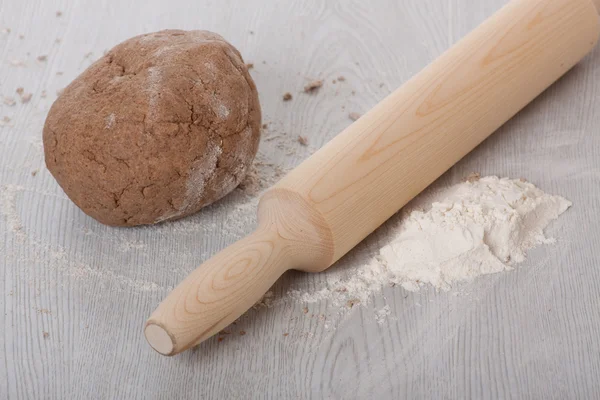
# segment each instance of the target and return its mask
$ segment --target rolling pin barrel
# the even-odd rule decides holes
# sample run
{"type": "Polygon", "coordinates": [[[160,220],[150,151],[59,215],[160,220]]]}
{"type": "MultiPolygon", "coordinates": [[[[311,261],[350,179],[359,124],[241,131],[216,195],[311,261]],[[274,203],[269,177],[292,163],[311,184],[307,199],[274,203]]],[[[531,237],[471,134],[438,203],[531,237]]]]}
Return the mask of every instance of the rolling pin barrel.
{"type": "Polygon", "coordinates": [[[165,355],[177,354],[211,336],[236,319],[260,298],[283,272],[291,268],[317,272],[327,268],[352,248],[576,64],[595,46],[598,37],[600,0],[513,0],[427,67],[386,98],[285,177],[264,195],[259,205],[259,227],[256,232],[219,253],[190,274],[160,305],[146,324],[145,333],[152,348],[165,355]]]}

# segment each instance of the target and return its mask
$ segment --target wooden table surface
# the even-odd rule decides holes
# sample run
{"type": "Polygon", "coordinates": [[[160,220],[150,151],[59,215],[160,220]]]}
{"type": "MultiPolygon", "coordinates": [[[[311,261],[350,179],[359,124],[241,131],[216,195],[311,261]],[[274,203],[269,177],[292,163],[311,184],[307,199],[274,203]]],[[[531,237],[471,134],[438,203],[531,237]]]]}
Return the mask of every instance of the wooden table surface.
{"type": "MultiPolygon", "coordinates": [[[[306,305],[288,297],[289,290],[315,291],[324,286],[328,274],[287,273],[273,288],[274,305],[250,311],[227,333],[177,357],[165,358],[152,351],[143,338],[142,327],[147,316],[174,285],[203,260],[253,229],[255,195],[241,189],[189,219],[152,227],[121,229],[106,227],[86,216],[69,201],[44,166],[41,132],[46,113],[59,91],[108,48],[131,36],[167,28],[206,29],[221,33],[255,66],[251,73],[258,85],[266,128],[259,153],[263,181],[270,182],[300,162],[350,123],[349,112],[363,113],[499,8],[503,0],[289,0],[285,1],[183,0],[0,0],[0,96],[15,97],[17,105],[0,104],[0,333],[0,398],[21,399],[228,398],[323,399],[600,398],[600,48],[441,178],[435,185],[450,185],[473,171],[486,175],[525,177],[547,192],[567,196],[575,205],[548,229],[558,240],[555,245],[535,249],[515,271],[483,277],[459,291],[411,293],[394,286],[373,294],[369,302],[344,311],[327,300],[306,305]],[[302,94],[303,85],[314,78],[326,81],[317,95],[302,94]],[[375,313],[388,304],[392,314],[380,325],[375,313]],[[23,105],[15,92],[19,86],[34,96],[23,105]],[[296,142],[299,134],[308,138],[308,147],[296,142]],[[294,99],[283,103],[282,94],[290,91],[294,99]],[[347,79],[332,83],[339,75],[347,79]]],[[[385,225],[334,266],[334,272],[355,268],[387,240],[385,225]]]]}

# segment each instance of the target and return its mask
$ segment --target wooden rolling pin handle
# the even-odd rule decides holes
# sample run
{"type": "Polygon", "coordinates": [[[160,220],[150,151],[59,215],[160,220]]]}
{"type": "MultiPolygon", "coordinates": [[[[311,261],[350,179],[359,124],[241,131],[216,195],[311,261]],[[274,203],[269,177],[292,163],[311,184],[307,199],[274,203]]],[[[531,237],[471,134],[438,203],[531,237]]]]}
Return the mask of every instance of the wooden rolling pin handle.
{"type": "Polygon", "coordinates": [[[197,342],[209,337],[220,331],[259,300],[269,288],[288,268],[285,242],[268,226],[261,226],[253,233],[228,247],[203,264],[189,275],[174,291],[167,302],[163,302],[147,323],[145,329],[146,338],[152,347],[161,354],[168,355],[176,354],[197,342]]]}
{"type": "Polygon", "coordinates": [[[192,272],[160,305],[147,322],[144,331],[149,344],[158,352],[164,355],[174,355],[191,347],[217,333],[239,317],[260,299],[283,273],[291,268],[309,271],[321,271],[330,265],[333,254],[330,234],[319,215],[299,196],[286,190],[274,190],[261,199],[258,212],[259,226],[255,232],[223,250],[192,272]]]}

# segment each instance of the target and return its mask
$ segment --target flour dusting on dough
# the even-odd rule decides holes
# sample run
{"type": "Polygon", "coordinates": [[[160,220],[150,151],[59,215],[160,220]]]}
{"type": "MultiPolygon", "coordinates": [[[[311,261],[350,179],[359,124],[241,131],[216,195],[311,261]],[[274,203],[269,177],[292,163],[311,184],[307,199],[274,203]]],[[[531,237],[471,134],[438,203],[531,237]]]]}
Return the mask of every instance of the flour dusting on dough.
{"type": "Polygon", "coordinates": [[[159,102],[160,94],[162,86],[162,72],[159,67],[150,67],[148,70],[147,89],[149,97],[148,98],[148,118],[151,122],[157,116],[157,112],[159,108],[159,102]]]}
{"type": "Polygon", "coordinates": [[[111,113],[111,114],[107,116],[105,120],[106,124],[105,125],[105,129],[112,129],[116,122],[116,117],[114,113],[111,113]]]}
{"type": "Polygon", "coordinates": [[[209,141],[207,145],[206,154],[201,159],[194,162],[191,165],[186,183],[186,191],[183,202],[180,207],[179,205],[176,211],[172,210],[158,218],[155,222],[156,223],[172,218],[176,218],[190,211],[194,207],[201,202],[204,196],[207,181],[213,176],[217,168],[219,158],[223,151],[221,146],[209,141]]]}

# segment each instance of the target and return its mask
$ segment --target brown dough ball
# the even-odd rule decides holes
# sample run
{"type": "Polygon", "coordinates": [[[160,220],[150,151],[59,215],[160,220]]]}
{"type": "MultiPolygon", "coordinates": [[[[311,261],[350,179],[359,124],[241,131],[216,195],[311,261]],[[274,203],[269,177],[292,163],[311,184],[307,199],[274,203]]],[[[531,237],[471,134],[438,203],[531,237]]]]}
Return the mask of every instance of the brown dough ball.
{"type": "Polygon", "coordinates": [[[155,223],[188,215],[221,198],[235,188],[245,176],[257,151],[260,135],[261,113],[256,87],[239,52],[219,35],[205,31],[166,30],[132,38],[116,46],[86,70],[68,86],[54,103],[45,122],[43,140],[47,167],[72,201],[90,216],[107,225],[129,226],[155,223]]]}

